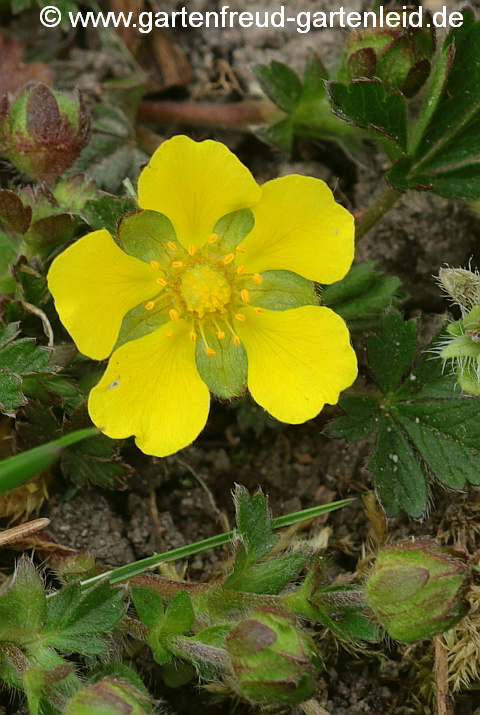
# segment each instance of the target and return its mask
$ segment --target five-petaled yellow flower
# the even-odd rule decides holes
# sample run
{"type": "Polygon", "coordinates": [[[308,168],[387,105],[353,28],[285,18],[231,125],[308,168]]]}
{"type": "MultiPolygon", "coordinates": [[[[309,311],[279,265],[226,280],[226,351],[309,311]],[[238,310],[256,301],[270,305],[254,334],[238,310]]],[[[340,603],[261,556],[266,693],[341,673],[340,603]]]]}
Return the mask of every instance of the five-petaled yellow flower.
{"type": "Polygon", "coordinates": [[[204,428],[209,412],[210,392],[225,398],[241,394],[247,386],[256,402],[280,421],[299,424],[318,415],[325,403],[336,404],[340,392],[352,384],[357,375],[357,362],[344,321],[330,309],[319,305],[312,281],[328,284],[342,279],[353,261],[354,229],[352,216],[335,202],[325,182],[294,174],[258,185],[246,167],[222,144],[211,140],[198,143],[179,135],[162,144],[140,176],[138,188],[139,211],[123,218],[113,239],[107,230],[95,231],[77,241],[54,260],[47,279],[60,317],[82,353],[99,361],[111,356],[105,374],[89,395],[89,413],[94,423],[112,439],[135,435],[138,447],[147,454],[166,456],[190,444],[204,428]]]}

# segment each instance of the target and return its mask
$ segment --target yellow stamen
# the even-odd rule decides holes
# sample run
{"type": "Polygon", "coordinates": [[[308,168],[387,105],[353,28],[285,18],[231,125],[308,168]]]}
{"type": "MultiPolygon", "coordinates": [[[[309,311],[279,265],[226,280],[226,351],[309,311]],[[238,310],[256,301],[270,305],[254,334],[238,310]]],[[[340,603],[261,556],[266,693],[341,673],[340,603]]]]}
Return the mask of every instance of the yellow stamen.
{"type": "Polygon", "coordinates": [[[237,271],[236,271],[238,275],[240,275],[244,274],[245,270],[245,266],[244,265],[240,265],[239,267],[238,265],[237,271]]]}
{"type": "Polygon", "coordinates": [[[155,301],[148,301],[144,306],[145,310],[149,311],[153,309],[155,305],[155,301]]]}
{"type": "Polygon", "coordinates": [[[205,346],[204,351],[206,355],[211,356],[212,356],[216,355],[216,351],[209,347],[208,342],[207,342],[204,330],[202,323],[200,321],[199,325],[199,329],[205,346]]]}
{"type": "Polygon", "coordinates": [[[158,269],[160,268],[160,263],[158,261],[154,260],[153,259],[150,263],[153,268],[158,269]]]}
{"type": "Polygon", "coordinates": [[[241,322],[244,322],[246,319],[245,315],[238,313],[234,315],[235,318],[241,322]]]}
{"type": "Polygon", "coordinates": [[[240,338],[236,335],[235,334],[232,338],[232,341],[234,345],[239,346],[241,345],[241,341],[240,338]]]}
{"type": "Polygon", "coordinates": [[[242,246],[237,246],[236,249],[237,252],[240,253],[245,253],[246,251],[246,249],[242,246]]]}
{"type": "Polygon", "coordinates": [[[207,242],[207,243],[212,244],[216,242],[218,237],[216,233],[212,233],[207,242]]]}
{"type": "Polygon", "coordinates": [[[169,315],[172,321],[177,320],[180,318],[179,314],[177,310],[172,308],[169,312],[169,315]]]}
{"type": "Polygon", "coordinates": [[[158,278],[156,281],[156,283],[164,287],[167,285],[167,281],[166,280],[162,278],[158,278]]]}
{"type": "Polygon", "coordinates": [[[262,314],[264,311],[265,310],[259,307],[257,307],[256,306],[255,311],[258,314],[262,314]]]}
{"type": "Polygon", "coordinates": [[[173,331],[169,331],[167,334],[167,338],[172,338],[173,336],[173,331]]]}
{"type": "Polygon", "coordinates": [[[216,355],[216,351],[213,349],[209,347],[208,347],[204,349],[205,354],[208,356],[214,356],[216,355]]]}
{"type": "Polygon", "coordinates": [[[248,290],[246,289],[242,289],[240,294],[241,296],[242,301],[246,303],[250,300],[250,294],[248,290]]]}
{"type": "Polygon", "coordinates": [[[195,245],[190,245],[188,248],[188,252],[190,256],[194,256],[196,252],[196,248],[195,245]]]}
{"type": "Polygon", "coordinates": [[[183,263],[180,261],[173,261],[171,265],[172,265],[172,268],[178,268],[178,269],[183,267],[183,263]]]}
{"type": "Polygon", "coordinates": [[[256,281],[254,282],[260,285],[261,284],[265,281],[259,273],[255,273],[253,276],[253,280],[256,281]]]}
{"type": "Polygon", "coordinates": [[[223,259],[223,263],[226,265],[230,264],[231,262],[235,260],[235,254],[231,253],[228,253],[223,259]]]}
{"type": "Polygon", "coordinates": [[[177,250],[177,246],[173,241],[169,241],[167,244],[167,245],[172,251],[176,251],[177,250]]]}
{"type": "Polygon", "coordinates": [[[225,337],[225,332],[221,330],[220,330],[216,332],[216,337],[219,339],[224,339],[225,337]]]}
{"type": "Polygon", "coordinates": [[[191,330],[189,334],[190,340],[194,342],[196,341],[197,337],[197,336],[194,330],[191,330]]]}

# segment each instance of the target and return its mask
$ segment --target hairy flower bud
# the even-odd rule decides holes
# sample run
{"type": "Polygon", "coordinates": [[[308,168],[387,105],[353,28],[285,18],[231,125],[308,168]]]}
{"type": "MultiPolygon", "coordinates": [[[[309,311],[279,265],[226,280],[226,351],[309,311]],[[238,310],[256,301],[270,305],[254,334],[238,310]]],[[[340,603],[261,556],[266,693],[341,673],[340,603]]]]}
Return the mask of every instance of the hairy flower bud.
{"type": "Polygon", "coordinates": [[[459,268],[441,268],[439,272],[438,281],[451,300],[461,308],[464,313],[470,310],[474,307],[480,305],[480,274],[476,271],[459,268]]]}
{"type": "Polygon", "coordinates": [[[430,638],[451,628],[466,614],[468,607],[466,596],[469,585],[469,571],[464,557],[454,550],[442,547],[432,540],[420,540],[415,542],[408,541],[396,543],[384,548],[379,552],[375,565],[369,574],[366,586],[366,595],[368,603],[378,619],[392,638],[407,643],[424,638],[430,638]]]}
{"type": "Polygon", "coordinates": [[[5,96],[0,103],[0,155],[7,157],[14,165],[28,176],[48,182],[51,182],[65,172],[73,163],[88,141],[90,134],[90,118],[80,95],[71,96],[55,91],[40,83],[33,83],[25,86],[15,97],[5,96]]]}
{"type": "Polygon", "coordinates": [[[65,715],[126,715],[145,715],[152,712],[150,699],[130,684],[110,677],[105,677],[93,685],[80,690],[76,694],[68,703],[65,710],[65,715]]]}
{"type": "Polygon", "coordinates": [[[463,319],[450,323],[447,328],[448,336],[441,349],[440,356],[443,360],[450,361],[452,365],[460,386],[465,392],[475,395],[480,395],[480,305],[476,305],[463,319]]]}
{"type": "Polygon", "coordinates": [[[237,687],[243,696],[253,701],[277,703],[293,706],[310,697],[314,690],[312,676],[313,667],[311,659],[314,654],[313,644],[310,638],[296,627],[296,618],[285,612],[273,610],[254,611],[248,619],[241,622],[230,631],[227,640],[227,648],[237,680],[237,687]]]}
{"type": "Polygon", "coordinates": [[[363,29],[351,35],[346,46],[346,68],[349,79],[368,78],[380,78],[389,92],[400,90],[407,97],[414,97],[428,78],[431,68],[430,60],[435,51],[435,35],[432,21],[428,26],[428,12],[423,19],[423,27],[415,27],[419,22],[419,13],[414,8],[400,9],[393,8],[385,11],[383,26],[377,12],[376,27],[363,29]],[[385,24],[389,15],[392,26],[397,19],[395,12],[400,18],[399,28],[389,27],[385,24]],[[404,13],[408,19],[408,27],[401,26],[404,13]]]}

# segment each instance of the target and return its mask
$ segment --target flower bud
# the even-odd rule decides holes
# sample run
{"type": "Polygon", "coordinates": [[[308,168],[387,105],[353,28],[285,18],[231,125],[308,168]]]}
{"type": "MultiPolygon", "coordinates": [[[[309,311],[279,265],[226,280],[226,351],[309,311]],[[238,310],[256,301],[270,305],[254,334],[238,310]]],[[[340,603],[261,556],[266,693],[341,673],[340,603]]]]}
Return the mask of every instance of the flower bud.
{"type": "Polygon", "coordinates": [[[71,166],[86,144],[90,135],[90,117],[79,94],[70,97],[65,94],[55,91],[40,83],[27,84],[15,97],[5,96],[0,102],[0,155],[7,157],[14,165],[28,176],[48,182],[51,182],[66,171],[71,166]]]}
{"type": "Polygon", "coordinates": [[[376,27],[363,29],[351,35],[346,46],[346,69],[350,80],[361,78],[380,78],[388,92],[400,91],[409,98],[417,94],[429,76],[431,68],[430,60],[435,51],[435,33],[432,21],[428,27],[429,13],[422,20],[422,27],[413,26],[419,23],[419,11],[414,8],[403,9],[403,7],[384,10],[383,26],[378,12],[376,19],[376,27]],[[387,20],[389,15],[392,26],[397,19],[398,14],[400,18],[399,28],[387,26],[387,20]],[[409,24],[403,28],[403,18],[404,14],[409,24]]]}
{"type": "Polygon", "coordinates": [[[467,311],[476,306],[480,306],[480,275],[478,272],[460,268],[441,268],[439,272],[438,281],[441,286],[453,302],[462,308],[462,311],[467,311]]]}
{"type": "Polygon", "coordinates": [[[420,540],[415,542],[398,542],[382,549],[378,554],[376,562],[368,577],[366,588],[367,601],[378,620],[392,638],[407,643],[426,638],[430,638],[451,628],[468,612],[468,602],[465,597],[469,587],[469,571],[463,555],[451,549],[442,547],[432,540],[420,540]]]}
{"type": "Polygon", "coordinates": [[[126,715],[144,715],[152,712],[150,699],[130,684],[110,677],[105,677],[94,684],[78,691],[68,703],[65,710],[65,715],[126,715]]]}
{"type": "Polygon", "coordinates": [[[296,627],[296,619],[290,614],[272,609],[253,612],[248,619],[241,622],[230,631],[227,640],[227,648],[237,680],[237,686],[242,695],[248,699],[254,701],[277,703],[293,706],[310,697],[314,691],[312,658],[314,654],[313,644],[310,638],[296,627]]]}
{"type": "Polygon", "coordinates": [[[449,336],[440,353],[442,359],[451,361],[460,386],[465,392],[475,395],[480,395],[480,305],[476,305],[463,319],[450,323],[447,329],[449,336]]]}

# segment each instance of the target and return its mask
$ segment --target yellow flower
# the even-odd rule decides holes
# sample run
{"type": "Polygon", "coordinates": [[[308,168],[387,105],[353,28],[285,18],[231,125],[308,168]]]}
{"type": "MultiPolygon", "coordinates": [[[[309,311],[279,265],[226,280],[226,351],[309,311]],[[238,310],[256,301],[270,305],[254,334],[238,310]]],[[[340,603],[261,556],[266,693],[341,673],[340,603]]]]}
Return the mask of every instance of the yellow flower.
{"type": "Polygon", "coordinates": [[[112,439],[135,435],[138,447],[147,454],[166,456],[190,444],[204,428],[209,412],[210,391],[225,399],[242,393],[247,385],[255,400],[278,420],[298,424],[316,416],[326,403],[335,404],[341,392],[356,380],[357,364],[345,322],[330,309],[318,305],[312,281],[328,284],[342,279],[353,261],[353,217],[335,202],[329,188],[320,180],[291,174],[259,186],[245,166],[222,144],[211,140],[197,143],[182,135],[164,142],[140,176],[138,188],[139,211],[121,220],[115,241],[106,230],[96,231],[77,241],[54,260],[47,278],[60,318],[83,354],[100,361],[111,355],[105,374],[89,395],[89,413],[94,423],[112,439]]]}

